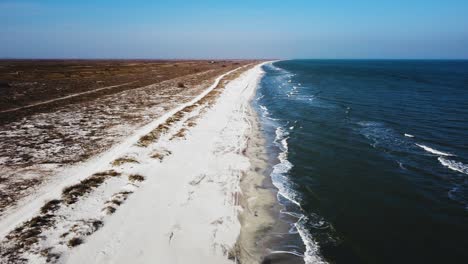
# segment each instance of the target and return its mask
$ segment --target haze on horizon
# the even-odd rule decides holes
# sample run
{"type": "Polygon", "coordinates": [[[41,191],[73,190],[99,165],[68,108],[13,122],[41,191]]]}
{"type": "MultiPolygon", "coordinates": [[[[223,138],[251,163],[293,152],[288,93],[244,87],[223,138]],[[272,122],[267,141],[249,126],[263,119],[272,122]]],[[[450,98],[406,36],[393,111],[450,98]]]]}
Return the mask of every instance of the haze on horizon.
{"type": "Polygon", "coordinates": [[[247,58],[371,58],[468,59],[468,1],[454,0],[373,1],[369,0],[346,1],[308,0],[279,1],[275,0],[241,1],[217,1],[213,0],[195,1],[117,1],[113,0],[97,1],[78,1],[38,0],[23,1],[0,0],[0,58],[247,58]]]}

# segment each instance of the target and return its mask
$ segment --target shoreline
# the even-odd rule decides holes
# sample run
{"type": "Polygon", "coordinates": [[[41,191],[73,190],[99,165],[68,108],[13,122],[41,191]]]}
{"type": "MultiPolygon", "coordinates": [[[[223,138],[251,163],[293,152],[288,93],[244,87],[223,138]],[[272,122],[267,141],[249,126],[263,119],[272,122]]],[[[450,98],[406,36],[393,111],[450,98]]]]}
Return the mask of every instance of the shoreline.
{"type": "MultiPolygon", "coordinates": [[[[270,174],[273,173],[277,158],[277,153],[268,149],[266,132],[261,122],[260,110],[255,103],[259,82],[254,93],[249,100],[249,108],[248,115],[249,121],[252,125],[251,130],[248,136],[249,140],[245,150],[245,154],[249,159],[251,166],[249,170],[241,180],[240,184],[243,194],[241,203],[244,209],[239,215],[241,226],[241,231],[235,249],[241,263],[283,263],[304,264],[304,256],[297,253],[281,250],[275,250],[284,238],[284,235],[290,234],[291,225],[283,219],[282,212],[285,208],[278,199],[279,191],[273,182],[270,174]]],[[[262,77],[266,73],[262,71],[262,77]]]]}
{"type": "Polygon", "coordinates": [[[6,248],[10,260],[21,257],[23,253],[11,251],[12,243],[23,243],[24,236],[21,230],[29,230],[31,221],[46,221],[46,225],[35,229],[40,235],[30,247],[25,248],[27,259],[35,263],[55,262],[80,263],[144,263],[156,259],[170,263],[196,260],[205,263],[284,263],[304,263],[291,260],[291,253],[271,250],[279,239],[278,234],[287,233],[290,227],[279,219],[282,206],[277,199],[278,191],[269,175],[273,170],[260,121],[260,117],[253,104],[259,83],[264,73],[261,67],[268,62],[242,67],[219,76],[213,84],[194,99],[166,113],[161,117],[134,132],[132,136],[99,156],[64,172],[73,175],[66,180],[44,189],[45,193],[2,220],[0,248],[6,248]],[[65,190],[71,190],[93,178],[102,182],[89,187],[78,197],[68,195],[65,190]],[[54,206],[45,208],[52,202],[54,206]]]}
{"type": "Polygon", "coordinates": [[[281,238],[281,234],[288,233],[290,227],[284,222],[280,220],[281,210],[285,209],[277,200],[278,190],[274,185],[270,176],[273,168],[266,145],[266,140],[263,134],[258,114],[251,104],[249,111],[249,119],[253,125],[249,136],[249,141],[244,153],[249,159],[251,166],[240,182],[242,193],[241,203],[243,210],[239,215],[241,226],[240,234],[235,247],[236,253],[239,257],[240,263],[298,263],[304,263],[302,257],[286,251],[277,251],[273,249],[281,238]]]}

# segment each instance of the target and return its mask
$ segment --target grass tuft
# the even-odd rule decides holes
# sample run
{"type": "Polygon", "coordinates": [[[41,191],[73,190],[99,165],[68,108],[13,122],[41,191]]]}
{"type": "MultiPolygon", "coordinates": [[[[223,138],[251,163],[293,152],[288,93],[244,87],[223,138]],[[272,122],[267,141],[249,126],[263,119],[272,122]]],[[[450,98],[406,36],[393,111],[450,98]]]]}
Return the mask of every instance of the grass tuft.
{"type": "Polygon", "coordinates": [[[79,198],[86,194],[91,192],[94,189],[100,186],[107,178],[122,175],[114,170],[110,170],[94,174],[90,177],[81,181],[80,183],[67,187],[62,191],[62,198],[66,204],[73,204],[77,202],[79,198]]]}
{"type": "Polygon", "coordinates": [[[51,213],[56,211],[59,209],[62,202],[62,200],[55,199],[48,202],[43,206],[41,207],[40,212],[43,214],[51,213]]]}
{"type": "Polygon", "coordinates": [[[131,174],[133,175],[129,175],[128,178],[131,182],[141,182],[145,180],[144,176],[143,176],[136,174],[131,174]]]}
{"type": "Polygon", "coordinates": [[[132,158],[124,157],[123,158],[119,158],[113,161],[112,164],[114,166],[119,166],[126,163],[139,163],[138,161],[132,158]]]}
{"type": "Polygon", "coordinates": [[[75,238],[70,239],[67,244],[69,248],[70,247],[71,249],[71,247],[75,247],[83,243],[83,239],[82,239],[78,237],[73,237],[75,238]]]}

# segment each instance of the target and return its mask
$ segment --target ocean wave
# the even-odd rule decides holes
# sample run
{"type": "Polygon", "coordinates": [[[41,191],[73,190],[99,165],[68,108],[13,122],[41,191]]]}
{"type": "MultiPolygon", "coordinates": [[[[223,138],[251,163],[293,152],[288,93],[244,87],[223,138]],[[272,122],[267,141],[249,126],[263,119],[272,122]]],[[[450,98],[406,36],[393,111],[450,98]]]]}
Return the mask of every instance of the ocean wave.
{"type": "Polygon", "coordinates": [[[269,253],[272,254],[289,254],[294,255],[298,257],[303,257],[303,255],[293,251],[273,251],[269,253]]]}
{"type": "Polygon", "coordinates": [[[275,186],[278,190],[278,194],[282,196],[291,202],[300,207],[299,199],[299,195],[293,190],[292,184],[287,177],[287,173],[293,168],[293,164],[287,159],[288,153],[288,145],[287,141],[289,133],[285,131],[282,127],[278,127],[275,131],[276,136],[274,142],[275,144],[281,151],[278,155],[279,163],[273,166],[273,170],[271,174],[272,181],[275,186]]]}
{"type": "Polygon", "coordinates": [[[409,134],[405,133],[404,132],[404,136],[407,137],[414,138],[414,135],[409,134]]]}
{"type": "Polygon", "coordinates": [[[414,144],[428,152],[436,155],[445,156],[456,156],[450,153],[443,152],[429,147],[421,144],[416,144],[418,143],[414,144]]]}
{"type": "MultiPolygon", "coordinates": [[[[278,188],[278,193],[289,201],[298,206],[298,209],[301,209],[299,196],[295,191],[290,181],[287,176],[287,173],[291,170],[293,166],[287,158],[288,156],[288,142],[287,142],[289,134],[283,127],[279,126],[275,131],[276,136],[274,142],[281,151],[278,155],[279,163],[274,166],[271,176],[273,184],[278,188]]],[[[311,234],[304,225],[308,218],[304,215],[300,213],[281,211],[284,213],[300,219],[293,225],[306,247],[303,257],[306,264],[317,263],[326,263],[319,257],[319,246],[313,239],[311,234]]]]}
{"type": "Polygon", "coordinates": [[[362,128],[359,128],[359,132],[370,141],[371,146],[375,148],[381,148],[387,151],[397,152],[416,153],[420,150],[414,146],[413,142],[408,139],[390,127],[385,124],[380,122],[368,121],[363,121],[356,123],[362,128]]]}
{"type": "Polygon", "coordinates": [[[262,116],[266,117],[267,115],[268,117],[269,113],[268,108],[262,105],[259,105],[259,106],[262,111],[262,116]]]}
{"type": "MultiPolygon", "coordinates": [[[[291,181],[289,173],[294,166],[288,159],[289,151],[288,141],[289,139],[289,131],[294,130],[297,124],[288,122],[287,124],[280,125],[279,121],[266,123],[270,125],[273,124],[274,139],[273,144],[278,151],[277,156],[278,162],[272,167],[272,171],[270,175],[273,185],[278,189],[277,198],[279,203],[285,207],[280,213],[288,216],[286,221],[291,225],[290,234],[297,234],[304,244],[305,250],[301,255],[304,259],[305,263],[326,263],[319,257],[319,246],[313,239],[311,234],[300,220],[308,219],[304,216],[301,204],[302,200],[294,181],[291,181]]],[[[274,82],[270,84],[275,87],[282,96],[296,96],[297,86],[295,87],[291,84],[293,75],[286,71],[273,65],[268,65],[275,73],[274,82]]],[[[258,104],[261,115],[266,119],[271,119],[271,115],[268,108],[264,105],[258,104]]],[[[288,253],[297,254],[297,252],[288,252],[283,253],[288,253]]]]}
{"type": "Polygon", "coordinates": [[[295,225],[296,228],[304,243],[306,248],[306,252],[304,254],[304,260],[306,264],[325,264],[325,263],[319,255],[319,247],[317,243],[313,239],[312,235],[305,225],[307,221],[307,217],[303,216],[295,225]]]}
{"type": "Polygon", "coordinates": [[[441,164],[446,167],[447,167],[452,170],[468,175],[468,165],[464,164],[463,163],[451,160],[441,157],[438,158],[438,159],[441,164]]]}

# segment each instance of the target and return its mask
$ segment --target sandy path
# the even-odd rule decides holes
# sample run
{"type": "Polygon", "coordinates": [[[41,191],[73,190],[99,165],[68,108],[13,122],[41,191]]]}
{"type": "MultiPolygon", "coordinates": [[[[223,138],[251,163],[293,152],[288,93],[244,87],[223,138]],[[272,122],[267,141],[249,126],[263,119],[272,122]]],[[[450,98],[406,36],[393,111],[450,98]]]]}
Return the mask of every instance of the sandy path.
{"type": "Polygon", "coordinates": [[[92,94],[102,90],[105,90],[123,86],[130,84],[135,82],[136,81],[132,82],[129,82],[117,85],[110,86],[99,88],[89,91],[78,93],[73,94],[62,97],[36,103],[16,108],[0,111],[0,113],[7,113],[30,108],[34,107],[48,104],[76,97],[88,94],[92,94]]]}

